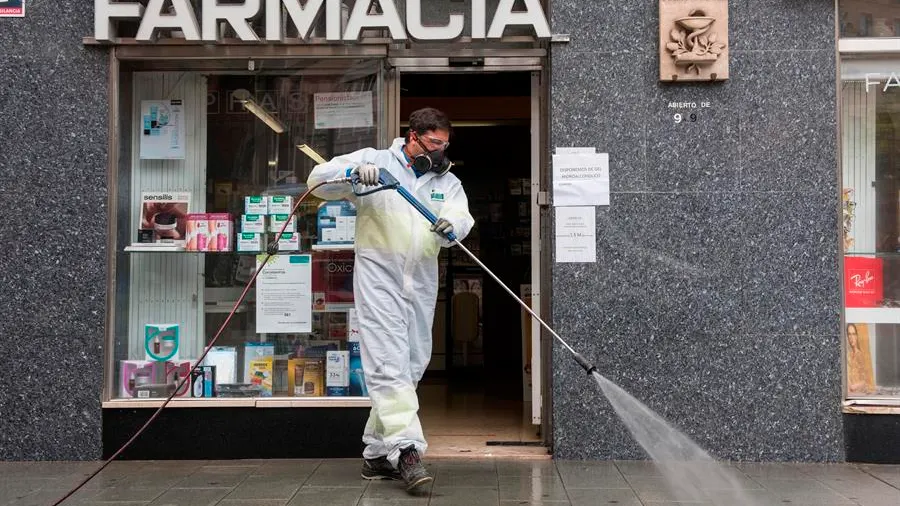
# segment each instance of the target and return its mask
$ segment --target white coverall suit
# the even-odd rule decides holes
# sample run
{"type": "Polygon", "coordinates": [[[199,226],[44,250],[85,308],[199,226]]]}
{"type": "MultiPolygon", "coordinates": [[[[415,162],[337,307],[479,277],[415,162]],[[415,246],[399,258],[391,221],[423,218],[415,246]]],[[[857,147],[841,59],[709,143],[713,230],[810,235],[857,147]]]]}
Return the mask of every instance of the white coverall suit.
{"type": "MultiPolygon", "coordinates": [[[[419,407],[416,389],[429,363],[432,349],[432,327],[438,287],[438,256],[441,246],[448,247],[453,244],[431,230],[431,224],[394,190],[387,190],[361,197],[354,196],[349,185],[326,185],[315,191],[315,196],[328,200],[349,198],[357,207],[354,282],[355,306],[359,317],[362,363],[372,408],[363,436],[366,447],[363,454],[367,460],[385,456],[396,469],[401,449],[412,445],[424,456],[427,446],[417,412],[419,407]]],[[[348,175],[351,168],[368,163],[387,170],[411,193],[437,216],[450,222],[458,239],[463,240],[474,225],[466,195],[458,178],[450,172],[440,177],[432,171],[417,178],[401,149],[405,144],[405,138],[397,138],[389,150],[363,149],[316,166],[308,178],[308,185],[348,175]]]]}

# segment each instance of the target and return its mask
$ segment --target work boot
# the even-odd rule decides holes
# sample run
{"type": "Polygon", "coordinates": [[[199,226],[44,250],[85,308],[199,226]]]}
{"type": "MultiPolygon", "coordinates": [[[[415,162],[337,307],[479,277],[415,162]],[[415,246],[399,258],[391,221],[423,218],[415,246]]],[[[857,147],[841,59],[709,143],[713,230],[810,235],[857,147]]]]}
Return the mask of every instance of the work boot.
{"type": "Polygon", "coordinates": [[[426,485],[432,482],[433,478],[428,472],[422,462],[417,450],[413,446],[401,449],[398,466],[401,475],[406,484],[406,488],[408,492],[412,493],[419,487],[426,485]]]}
{"type": "Polygon", "coordinates": [[[401,480],[400,472],[395,469],[390,463],[387,458],[382,456],[375,459],[365,459],[362,467],[361,476],[367,480],[401,480]]]}

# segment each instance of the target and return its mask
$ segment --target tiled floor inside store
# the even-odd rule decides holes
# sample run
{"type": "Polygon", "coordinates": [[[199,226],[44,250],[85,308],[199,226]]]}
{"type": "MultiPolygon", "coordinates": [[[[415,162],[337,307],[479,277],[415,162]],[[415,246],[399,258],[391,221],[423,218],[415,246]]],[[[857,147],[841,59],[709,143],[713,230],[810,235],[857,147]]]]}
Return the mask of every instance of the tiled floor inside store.
{"type": "MultiPolygon", "coordinates": [[[[437,479],[420,497],[409,497],[397,482],[366,482],[359,477],[359,460],[305,460],[197,462],[191,461],[115,462],[65,505],[223,505],[242,506],[309,505],[315,506],[458,505],[468,506],[569,505],[668,506],[678,504],[697,504],[739,506],[735,490],[706,490],[707,503],[679,503],[650,462],[554,462],[550,460],[450,460],[432,459],[428,464],[437,479]]],[[[785,464],[736,464],[732,468],[739,476],[743,492],[760,506],[835,505],[896,506],[900,503],[900,466],[785,464]]],[[[0,463],[0,505],[50,505],[98,464],[92,463],[0,463]]]]}

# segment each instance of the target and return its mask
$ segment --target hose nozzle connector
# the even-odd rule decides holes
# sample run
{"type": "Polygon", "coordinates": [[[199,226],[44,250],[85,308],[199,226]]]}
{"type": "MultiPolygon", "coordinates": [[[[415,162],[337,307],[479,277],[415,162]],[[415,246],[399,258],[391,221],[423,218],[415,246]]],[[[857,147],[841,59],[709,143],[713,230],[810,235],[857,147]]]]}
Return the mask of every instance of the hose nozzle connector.
{"type": "Polygon", "coordinates": [[[582,355],[578,353],[574,353],[574,357],[577,363],[586,371],[589,376],[593,374],[594,372],[598,371],[597,367],[587,361],[582,355]]]}

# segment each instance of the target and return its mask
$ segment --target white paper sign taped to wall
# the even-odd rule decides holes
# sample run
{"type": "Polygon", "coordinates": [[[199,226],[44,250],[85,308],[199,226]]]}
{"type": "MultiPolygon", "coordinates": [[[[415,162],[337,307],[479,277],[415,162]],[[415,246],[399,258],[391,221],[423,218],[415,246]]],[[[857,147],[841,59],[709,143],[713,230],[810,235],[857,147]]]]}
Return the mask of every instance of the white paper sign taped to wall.
{"type": "MultiPolygon", "coordinates": [[[[312,304],[311,259],[310,255],[274,255],[260,273],[257,279],[256,295],[257,303],[256,307],[257,333],[308,333],[312,331],[312,304]]],[[[257,269],[266,256],[261,255],[257,257],[257,269]]]]}
{"type": "Polygon", "coordinates": [[[572,147],[564,151],[557,150],[557,154],[553,155],[553,206],[584,206],[609,205],[610,201],[609,172],[609,153],[572,152],[572,147]]]}
{"type": "Polygon", "coordinates": [[[596,249],[596,218],[595,213],[597,208],[590,206],[583,207],[556,207],[555,212],[555,241],[556,249],[555,262],[560,263],[595,263],[597,258],[596,249]]]}

